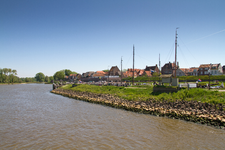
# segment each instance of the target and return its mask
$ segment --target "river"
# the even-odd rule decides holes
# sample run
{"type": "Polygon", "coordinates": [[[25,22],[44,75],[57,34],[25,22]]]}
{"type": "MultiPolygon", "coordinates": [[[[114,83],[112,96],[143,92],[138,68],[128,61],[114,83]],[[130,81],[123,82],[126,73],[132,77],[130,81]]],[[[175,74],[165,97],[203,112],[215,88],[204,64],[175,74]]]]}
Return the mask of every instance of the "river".
{"type": "Polygon", "coordinates": [[[150,115],[140,114],[132,112],[77,100],[50,93],[53,85],[35,84],[18,84],[16,85],[0,85],[0,149],[14,149],[18,150],[23,149],[174,149],[224,149],[225,145],[225,130],[219,129],[212,127],[174,119],[170,119],[165,117],[158,117],[150,115]]]}

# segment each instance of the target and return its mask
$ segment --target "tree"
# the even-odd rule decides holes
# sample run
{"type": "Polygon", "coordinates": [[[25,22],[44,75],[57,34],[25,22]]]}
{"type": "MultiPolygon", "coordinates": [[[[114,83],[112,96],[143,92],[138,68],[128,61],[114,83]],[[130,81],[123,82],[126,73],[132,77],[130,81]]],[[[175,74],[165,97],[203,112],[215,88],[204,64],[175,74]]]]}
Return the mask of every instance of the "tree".
{"type": "Polygon", "coordinates": [[[61,70],[63,71],[58,71],[53,75],[55,76],[53,76],[55,80],[58,80],[62,79],[63,80],[65,76],[65,71],[61,70]]]}
{"type": "Polygon", "coordinates": [[[8,74],[9,72],[8,76],[9,75],[12,73],[12,69],[10,68],[8,68],[8,74]]]}
{"type": "Polygon", "coordinates": [[[159,73],[155,72],[154,72],[152,76],[157,77],[155,76],[159,76],[159,73]]]}
{"type": "Polygon", "coordinates": [[[68,76],[73,73],[72,72],[72,71],[68,69],[65,69],[65,75],[68,76]]]}
{"type": "Polygon", "coordinates": [[[74,71],[70,74],[78,74],[78,73],[74,71]]]}
{"type": "Polygon", "coordinates": [[[49,77],[47,76],[45,76],[45,82],[49,83],[47,82],[49,82],[49,77]]]}
{"type": "Polygon", "coordinates": [[[53,82],[54,79],[53,76],[50,76],[49,79],[50,82],[53,82]]]}
{"type": "Polygon", "coordinates": [[[36,81],[40,82],[44,82],[45,78],[45,75],[43,73],[39,72],[40,73],[37,73],[35,77],[36,81]]]}
{"type": "Polygon", "coordinates": [[[3,78],[3,69],[0,68],[0,81],[2,84],[3,78]]]}
{"type": "Polygon", "coordinates": [[[17,70],[12,70],[13,75],[17,75],[17,70]]]}
{"type": "Polygon", "coordinates": [[[101,70],[104,72],[109,72],[109,70],[107,69],[105,70],[101,70]]]}

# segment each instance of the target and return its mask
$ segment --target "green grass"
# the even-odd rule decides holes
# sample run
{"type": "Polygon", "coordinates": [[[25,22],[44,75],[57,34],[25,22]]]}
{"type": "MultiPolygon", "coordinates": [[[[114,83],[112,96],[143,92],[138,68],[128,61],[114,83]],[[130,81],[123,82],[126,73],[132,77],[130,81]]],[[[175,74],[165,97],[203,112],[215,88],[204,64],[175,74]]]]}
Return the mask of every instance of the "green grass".
{"type": "Polygon", "coordinates": [[[150,99],[153,99],[157,101],[164,101],[162,100],[172,101],[181,100],[190,101],[194,100],[203,102],[212,103],[220,103],[225,104],[225,92],[221,92],[197,88],[188,90],[189,89],[183,89],[179,91],[176,93],[153,93],[153,86],[143,85],[145,86],[136,86],[129,88],[131,87],[125,88],[127,87],[106,86],[85,85],[79,84],[78,86],[74,87],[73,88],[71,84],[64,86],[60,88],[78,91],[83,92],[87,92],[99,94],[110,94],[114,96],[129,100],[138,101],[146,101],[150,99]]]}

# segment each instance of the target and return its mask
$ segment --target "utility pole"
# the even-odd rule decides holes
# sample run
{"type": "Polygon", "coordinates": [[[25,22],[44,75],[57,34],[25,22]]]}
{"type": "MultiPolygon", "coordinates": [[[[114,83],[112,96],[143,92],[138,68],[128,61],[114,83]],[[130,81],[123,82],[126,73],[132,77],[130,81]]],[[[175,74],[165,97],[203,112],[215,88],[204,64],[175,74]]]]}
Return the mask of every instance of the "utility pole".
{"type": "Polygon", "coordinates": [[[134,52],[135,48],[133,44],[133,78],[132,83],[134,86],[134,52]]]}
{"type": "Polygon", "coordinates": [[[175,77],[176,79],[176,75],[177,65],[177,34],[178,36],[177,31],[178,28],[176,28],[175,42],[175,77]]]}
{"type": "Polygon", "coordinates": [[[122,85],[122,78],[123,74],[122,69],[122,61],[123,61],[121,56],[121,87],[122,85]]]}

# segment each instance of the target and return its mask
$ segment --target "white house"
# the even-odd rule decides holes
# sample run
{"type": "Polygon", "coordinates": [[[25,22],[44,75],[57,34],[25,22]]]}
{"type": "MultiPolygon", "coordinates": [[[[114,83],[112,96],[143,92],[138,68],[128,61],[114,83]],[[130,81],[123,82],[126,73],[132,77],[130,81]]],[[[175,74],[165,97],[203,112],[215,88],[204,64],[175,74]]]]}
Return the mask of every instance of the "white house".
{"type": "Polygon", "coordinates": [[[213,75],[222,75],[223,74],[223,70],[221,64],[220,63],[218,64],[211,64],[210,69],[210,74],[213,75]]]}

